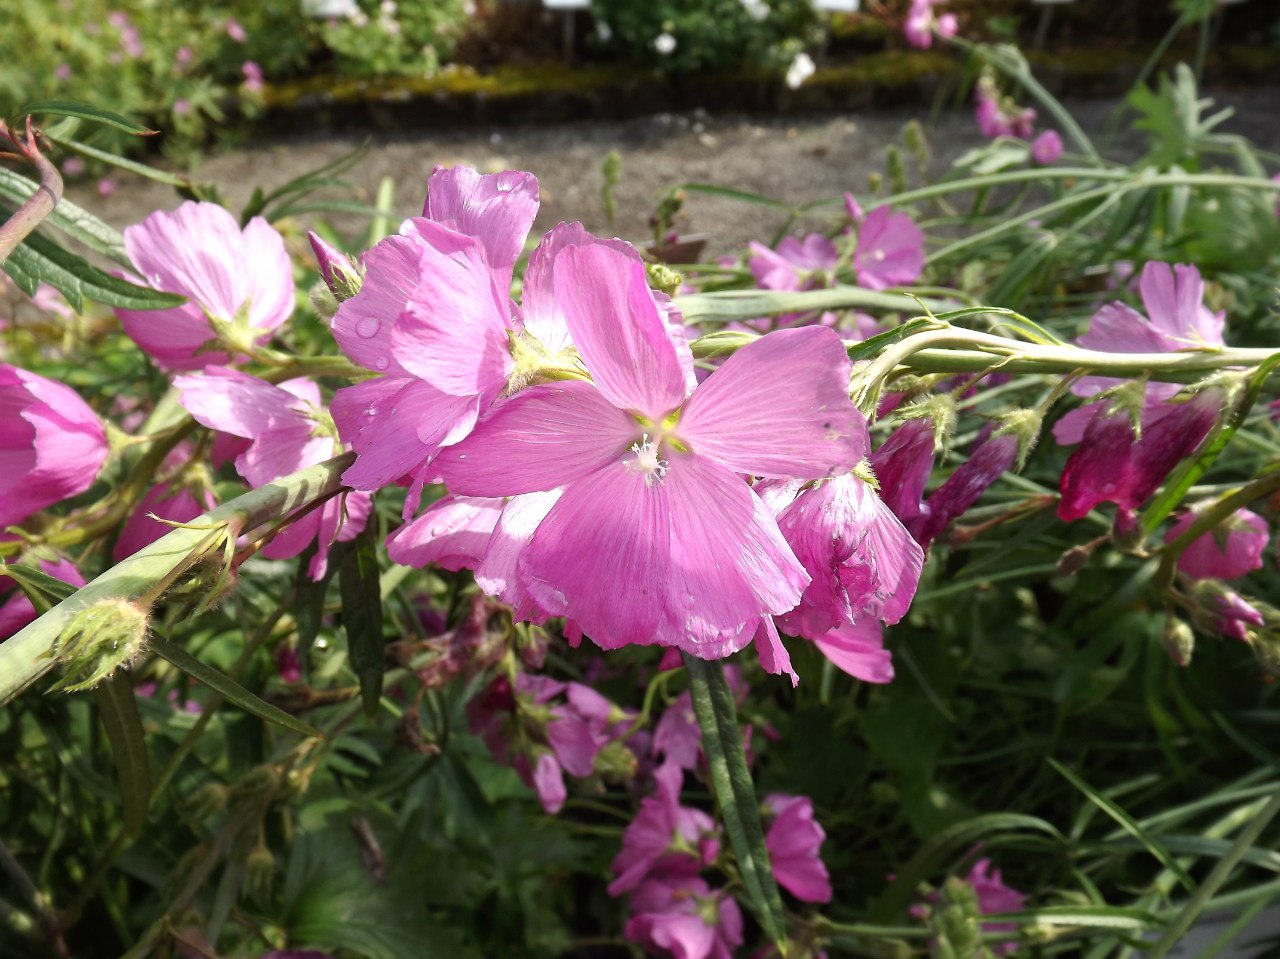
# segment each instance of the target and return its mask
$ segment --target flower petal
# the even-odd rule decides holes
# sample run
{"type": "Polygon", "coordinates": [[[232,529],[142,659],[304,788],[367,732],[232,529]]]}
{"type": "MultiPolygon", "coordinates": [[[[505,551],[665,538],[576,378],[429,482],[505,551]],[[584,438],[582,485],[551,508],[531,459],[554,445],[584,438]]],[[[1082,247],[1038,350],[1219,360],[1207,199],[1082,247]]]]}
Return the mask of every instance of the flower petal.
{"type": "Polygon", "coordinates": [[[825,327],[810,327],[773,332],[738,350],[702,383],[686,403],[675,432],[698,453],[738,472],[769,477],[816,478],[852,469],[868,452],[869,441],[866,422],[849,398],[848,386],[851,366],[838,335],[825,327]]]}
{"type": "Polygon", "coordinates": [[[629,445],[639,440],[640,429],[635,420],[611,404],[592,384],[580,380],[533,386],[496,405],[489,416],[478,423],[466,439],[441,451],[434,464],[453,493],[472,496],[504,496],[554,489],[622,457],[629,445]]]}
{"type": "Polygon", "coordinates": [[[660,311],[648,286],[644,266],[605,242],[567,248],[555,258],[553,284],[556,299],[563,311],[572,339],[600,392],[616,406],[659,420],[677,408],[685,397],[685,377],[660,311]]]}
{"type": "Polygon", "coordinates": [[[423,216],[462,234],[476,237],[480,241],[488,265],[493,270],[498,288],[504,292],[509,289],[514,265],[523,251],[525,241],[539,208],[538,180],[529,172],[506,171],[485,175],[463,165],[447,169],[436,169],[429,178],[423,216]]]}
{"type": "Polygon", "coordinates": [[[446,496],[430,505],[423,514],[390,535],[387,541],[388,556],[392,561],[405,566],[422,567],[433,564],[449,570],[474,569],[479,565],[503,507],[501,499],[446,496]]]}

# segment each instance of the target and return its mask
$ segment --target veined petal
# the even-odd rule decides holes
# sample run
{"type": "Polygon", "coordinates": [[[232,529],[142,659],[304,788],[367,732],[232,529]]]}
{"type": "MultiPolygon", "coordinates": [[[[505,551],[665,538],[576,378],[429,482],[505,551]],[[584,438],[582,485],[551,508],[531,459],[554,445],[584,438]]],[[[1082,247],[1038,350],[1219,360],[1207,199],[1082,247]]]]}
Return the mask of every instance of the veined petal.
{"type": "Polygon", "coordinates": [[[659,420],[677,408],[685,397],[685,376],[659,310],[647,283],[644,265],[606,243],[599,242],[565,249],[555,258],[553,284],[556,299],[563,311],[571,337],[600,392],[615,406],[659,420]]]}
{"type": "Polygon", "coordinates": [[[826,658],[838,668],[850,675],[865,682],[881,684],[892,682],[894,675],[891,653],[883,647],[883,631],[880,623],[871,617],[866,617],[860,622],[853,624],[846,623],[815,640],[815,644],[826,658]]]}
{"type": "Polygon", "coordinates": [[[429,178],[423,216],[459,233],[475,237],[480,241],[488,264],[494,273],[497,284],[504,293],[509,290],[514,265],[523,251],[525,241],[539,208],[538,180],[529,172],[506,171],[485,175],[463,165],[435,170],[429,178]]]}
{"type": "Polygon", "coordinates": [[[482,590],[512,607],[514,619],[541,622],[549,614],[541,609],[523,584],[519,575],[519,564],[537,528],[561,495],[560,489],[514,496],[507,501],[485,546],[482,560],[475,570],[475,581],[482,590]]]}
{"type": "MultiPolygon", "coordinates": [[[[418,279],[411,296],[396,319],[390,335],[391,354],[401,367],[441,391],[455,395],[475,395],[499,391],[512,367],[507,334],[511,319],[508,296],[497,289],[478,240],[458,235],[429,220],[411,220],[418,243],[418,279]]],[[[361,292],[370,285],[368,274],[361,292]]],[[[355,303],[359,296],[342,304],[355,303]]]]}
{"type": "Polygon", "coordinates": [[[612,462],[620,462],[628,447],[640,439],[641,430],[634,419],[611,404],[592,384],[580,380],[532,386],[493,407],[491,414],[479,422],[466,439],[441,451],[434,463],[452,492],[472,496],[505,496],[557,488],[612,462]]]}
{"type": "Polygon", "coordinates": [[[676,432],[697,453],[741,473],[771,477],[817,478],[852,469],[867,454],[869,442],[866,422],[849,398],[850,363],[837,333],[819,326],[773,332],[738,350],[702,383],[685,405],[676,432]]]}
{"type": "Polygon", "coordinates": [[[616,251],[622,256],[636,263],[642,262],[638,253],[630,244],[618,239],[602,239],[589,234],[580,222],[566,223],[562,222],[546,234],[530,256],[524,279],[521,301],[523,311],[524,329],[538,340],[549,353],[554,354],[573,344],[561,305],[555,296],[553,280],[555,260],[564,249],[598,244],[616,251]]]}
{"type": "Polygon", "coordinates": [[[201,373],[179,375],[174,378],[174,386],[180,390],[180,402],[200,424],[212,429],[249,439],[253,439],[265,433],[290,427],[311,429],[306,402],[279,387],[246,373],[222,367],[208,367],[201,373]]]}
{"type": "Polygon", "coordinates": [[[768,673],[775,675],[786,674],[791,679],[793,687],[798,685],[799,679],[792,666],[789,654],[782,642],[772,616],[767,616],[762,618],[753,640],[762,668],[768,673]]]}
{"type": "Polygon", "coordinates": [[[391,333],[395,321],[415,296],[420,277],[421,242],[416,238],[394,235],[383,239],[364,255],[365,275],[359,292],[341,304],[331,323],[331,331],[342,352],[355,362],[371,370],[392,375],[404,375],[403,370],[392,354],[391,333]]]}
{"type": "Polygon", "coordinates": [[[1141,314],[1126,304],[1116,301],[1100,308],[1091,318],[1089,329],[1078,341],[1080,345],[1092,350],[1121,353],[1166,352],[1183,348],[1172,341],[1170,337],[1158,330],[1141,314]]]}

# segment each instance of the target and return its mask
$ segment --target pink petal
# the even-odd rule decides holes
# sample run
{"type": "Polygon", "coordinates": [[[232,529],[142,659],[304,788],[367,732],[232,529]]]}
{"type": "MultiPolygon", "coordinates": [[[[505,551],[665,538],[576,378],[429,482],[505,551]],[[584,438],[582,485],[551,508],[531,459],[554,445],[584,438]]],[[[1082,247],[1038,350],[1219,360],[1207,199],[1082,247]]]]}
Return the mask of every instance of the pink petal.
{"type": "Polygon", "coordinates": [[[870,460],[880,486],[880,498],[898,518],[905,522],[918,516],[921,511],[924,491],[932,470],[935,444],[932,421],[925,419],[906,420],[871,456],[870,460]]]}
{"type": "Polygon", "coordinates": [[[794,688],[799,682],[798,676],[793,669],[789,655],[780,637],[772,617],[767,616],[762,618],[753,640],[762,668],[768,673],[775,675],[787,674],[790,678],[794,688]]]}
{"type": "MultiPolygon", "coordinates": [[[[1166,352],[1178,348],[1143,316],[1131,307],[1116,300],[1100,308],[1091,318],[1089,329],[1078,341],[1080,345],[1092,350],[1123,353],[1166,352]]],[[[1149,267],[1165,264],[1148,264],[1149,267]]]]}
{"type": "Polygon", "coordinates": [[[561,304],[573,341],[599,390],[614,406],[660,420],[679,406],[685,395],[685,376],[664,322],[648,286],[644,266],[606,243],[597,243],[565,249],[555,259],[553,283],[556,300],[561,304]]]}
{"type": "Polygon", "coordinates": [[[833,665],[850,675],[865,682],[884,684],[894,680],[894,671],[890,652],[883,647],[883,634],[881,625],[872,617],[865,617],[862,621],[853,624],[845,623],[813,642],[833,665]]]}
{"type": "Polygon", "coordinates": [[[117,563],[163,536],[173,528],[152,518],[149,514],[153,514],[159,518],[179,522],[189,522],[217,504],[211,493],[206,491],[202,501],[198,501],[187,487],[168,483],[154,485],[141,499],[124,525],[112,550],[112,557],[117,563]]]}
{"type": "Polygon", "coordinates": [[[960,465],[927,500],[929,514],[911,528],[916,540],[925,548],[952,523],[978,501],[989,486],[1005,472],[1012,469],[1017,458],[1019,442],[1014,434],[997,434],[987,439],[974,450],[968,461],[960,465]]]}
{"type": "Polygon", "coordinates": [[[441,452],[434,462],[452,492],[472,496],[504,496],[553,489],[612,462],[619,462],[627,447],[640,439],[640,429],[634,419],[612,405],[593,385],[581,380],[531,386],[494,407],[490,415],[478,423],[467,438],[441,452]]]}
{"type": "Polygon", "coordinates": [[[548,614],[539,607],[518,576],[520,558],[526,551],[537,528],[560,496],[561,490],[516,495],[507,501],[486,545],[482,561],[475,571],[476,584],[489,595],[497,597],[513,608],[513,617],[519,621],[544,621],[548,614]]]}
{"type": "Polygon", "coordinates": [[[859,229],[854,264],[859,285],[874,290],[882,290],[887,288],[916,282],[922,275],[924,263],[924,235],[907,214],[893,213],[888,206],[879,206],[866,215],[859,229]]]}
{"type": "Polygon", "coordinates": [[[331,321],[331,330],[342,352],[355,362],[369,369],[392,375],[405,373],[392,354],[391,333],[394,323],[416,294],[421,267],[422,245],[417,239],[394,235],[385,238],[365,254],[363,261],[366,270],[362,286],[357,294],[342,303],[331,321]]]}
{"type": "MultiPolygon", "coordinates": [[[[1190,577],[1226,580],[1239,578],[1263,566],[1262,555],[1269,540],[1269,529],[1266,519],[1249,510],[1240,509],[1224,523],[1198,537],[1180,554],[1177,565],[1180,571],[1190,577]]],[[[1165,541],[1170,542],[1182,535],[1198,518],[1198,514],[1191,509],[1166,534],[1165,541]]]]}
{"type": "Polygon", "coordinates": [[[180,394],[180,402],[196,420],[206,427],[248,439],[253,439],[268,432],[293,427],[304,428],[309,432],[312,425],[307,415],[307,404],[291,393],[249,374],[221,367],[208,367],[201,373],[178,375],[173,381],[180,394]]]}
{"type": "Polygon", "coordinates": [[[547,740],[562,768],[571,775],[581,778],[589,776],[594,772],[595,758],[601,744],[596,739],[589,724],[579,717],[571,715],[562,715],[547,724],[547,740]]]}
{"type": "Polygon", "coordinates": [[[331,412],[341,437],[357,454],[356,462],[343,474],[343,482],[358,489],[375,490],[398,480],[417,469],[443,446],[457,441],[469,433],[478,417],[480,398],[450,396],[413,377],[379,377],[338,390],[331,405],[331,412]]]}
{"type": "Polygon", "coordinates": [[[533,786],[544,809],[549,815],[556,815],[563,806],[567,797],[567,793],[561,768],[555,757],[550,753],[544,753],[539,756],[533,772],[533,786]]]}
{"type": "Polygon", "coordinates": [[[539,208],[538,180],[530,173],[510,170],[483,176],[471,168],[456,166],[450,169],[436,169],[429,178],[423,216],[441,224],[458,233],[477,237],[483,249],[486,261],[495,274],[497,285],[504,293],[509,289],[514,265],[523,251],[525,240],[539,208]]]}
{"type": "MultiPolygon", "coordinates": [[[[512,366],[507,334],[511,316],[508,297],[496,288],[478,241],[453,233],[428,220],[411,221],[417,240],[417,281],[395,320],[390,337],[392,357],[405,370],[443,392],[460,396],[494,393],[501,388],[512,366]]],[[[361,294],[370,287],[372,276],[367,274],[361,294]]],[[[359,295],[346,303],[357,303],[359,295]]],[[[361,318],[369,322],[371,314],[361,318]]]]}
{"type": "Polygon", "coordinates": [[[421,567],[432,564],[454,571],[464,568],[477,569],[503,507],[501,499],[446,496],[431,505],[421,516],[394,532],[387,540],[388,556],[392,561],[406,566],[421,567]]]}
{"type": "Polygon", "coordinates": [[[838,335],[825,327],[808,327],[771,333],[737,351],[700,385],[683,409],[675,431],[698,455],[708,457],[738,472],[769,477],[815,478],[849,470],[868,452],[869,441],[865,420],[850,401],[848,389],[851,366],[838,335]]]}
{"type": "Polygon", "coordinates": [[[1223,315],[1210,313],[1203,305],[1204,285],[1198,269],[1193,265],[1178,264],[1172,267],[1166,263],[1153,261],[1146,264],[1140,277],[1139,288],[1152,325],[1170,340],[1169,350],[1192,349],[1203,346],[1222,346],[1223,315]]]}

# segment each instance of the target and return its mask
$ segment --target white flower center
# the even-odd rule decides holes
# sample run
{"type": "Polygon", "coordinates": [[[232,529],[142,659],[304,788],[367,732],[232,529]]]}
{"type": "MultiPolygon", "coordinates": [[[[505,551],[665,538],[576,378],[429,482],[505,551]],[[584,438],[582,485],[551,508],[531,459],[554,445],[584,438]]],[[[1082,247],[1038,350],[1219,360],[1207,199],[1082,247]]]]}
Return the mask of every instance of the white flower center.
{"type": "Polygon", "coordinates": [[[636,455],[627,464],[644,475],[646,485],[652,486],[655,481],[661,481],[669,468],[669,462],[659,458],[659,445],[649,441],[647,433],[642,436],[642,441],[633,444],[629,450],[636,455]]]}

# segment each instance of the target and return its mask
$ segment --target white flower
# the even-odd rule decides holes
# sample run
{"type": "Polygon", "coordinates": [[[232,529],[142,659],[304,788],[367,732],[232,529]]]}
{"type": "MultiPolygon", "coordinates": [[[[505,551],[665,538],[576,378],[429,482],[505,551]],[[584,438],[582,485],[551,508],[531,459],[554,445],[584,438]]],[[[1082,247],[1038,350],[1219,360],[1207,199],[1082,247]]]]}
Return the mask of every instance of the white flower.
{"type": "Polygon", "coordinates": [[[816,68],[813,59],[807,54],[802,52],[793,60],[786,73],[785,81],[788,87],[792,89],[799,88],[808,78],[814,74],[816,68]]]}
{"type": "Polygon", "coordinates": [[[766,19],[770,12],[769,4],[763,0],[741,0],[741,4],[746,14],[752,19],[758,21],[762,21],[766,19]]]}
{"type": "Polygon", "coordinates": [[[669,33],[664,32],[655,37],[652,42],[653,46],[658,53],[665,56],[671,54],[676,49],[677,43],[676,38],[669,33]]]}
{"type": "Polygon", "coordinates": [[[613,31],[606,21],[600,20],[596,22],[596,33],[600,42],[605,43],[609,42],[613,35],[613,31]]]}

